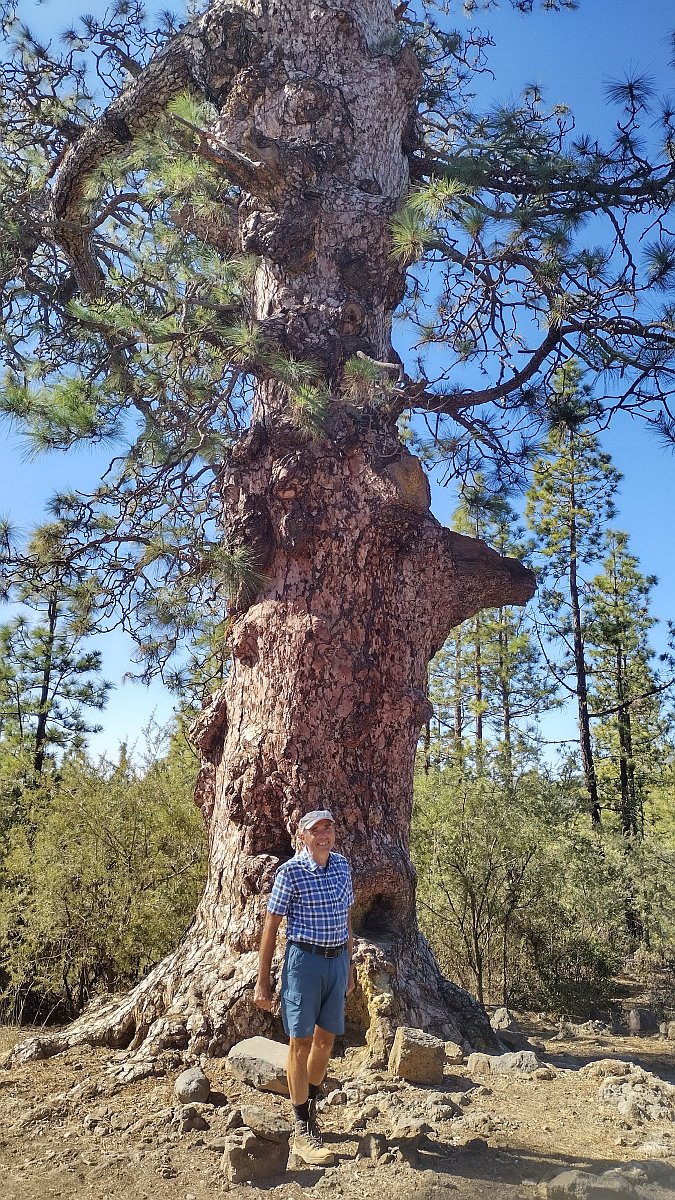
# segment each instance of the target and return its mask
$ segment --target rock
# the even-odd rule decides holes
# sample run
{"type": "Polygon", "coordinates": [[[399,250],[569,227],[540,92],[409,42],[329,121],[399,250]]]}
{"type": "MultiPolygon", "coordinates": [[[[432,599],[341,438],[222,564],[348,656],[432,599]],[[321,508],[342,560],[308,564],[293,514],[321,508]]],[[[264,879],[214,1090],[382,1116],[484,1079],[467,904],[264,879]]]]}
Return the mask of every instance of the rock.
{"type": "Polygon", "coordinates": [[[537,1048],[521,1030],[516,1020],[507,1007],[501,1007],[494,1012],[490,1019],[491,1026],[506,1051],[513,1051],[542,1049],[540,1044],[537,1048]]]}
{"type": "Polygon", "coordinates": [[[419,1029],[401,1026],[397,1029],[389,1059],[388,1069],[391,1074],[417,1084],[437,1084],[442,1082],[445,1062],[445,1045],[443,1041],[419,1029]]]}
{"type": "Polygon", "coordinates": [[[172,1127],[176,1129],[181,1133],[197,1131],[204,1131],[210,1128],[208,1123],[195,1105],[187,1104],[180,1109],[176,1111],[171,1123],[172,1127]]]}
{"type": "Polygon", "coordinates": [[[509,1030],[519,1033],[519,1027],[515,1019],[506,1007],[499,1007],[493,1014],[490,1019],[490,1024],[493,1030],[499,1032],[509,1030]]]}
{"type": "Polygon", "coordinates": [[[423,1107],[422,1111],[427,1114],[434,1114],[442,1116],[443,1119],[449,1119],[460,1114],[461,1110],[451,1095],[445,1092],[432,1092],[425,1095],[423,1101],[423,1107]]]}
{"type": "Polygon", "coordinates": [[[488,1143],[482,1138],[476,1137],[470,1139],[459,1148],[464,1152],[474,1154],[483,1153],[488,1150],[488,1143]]]}
{"type": "Polygon", "coordinates": [[[363,1158],[376,1160],[381,1158],[388,1150],[388,1143],[387,1139],[383,1134],[377,1133],[370,1133],[363,1136],[360,1140],[357,1149],[356,1158],[363,1158]]]}
{"type": "Polygon", "coordinates": [[[600,1176],[577,1170],[568,1170],[561,1173],[548,1183],[546,1189],[547,1200],[640,1200],[641,1194],[628,1179],[612,1174],[600,1176]]]}
{"type": "Polygon", "coordinates": [[[559,1024],[558,1031],[554,1036],[553,1040],[563,1040],[579,1038],[589,1038],[596,1039],[603,1036],[612,1036],[615,1031],[611,1026],[604,1022],[597,1020],[591,1020],[578,1024],[563,1020],[559,1024]]]}
{"type": "Polygon", "coordinates": [[[671,1021],[664,1022],[665,1029],[664,1036],[668,1039],[666,1040],[675,1041],[675,1021],[671,1021]]]}
{"type": "Polygon", "coordinates": [[[480,1133],[487,1136],[494,1132],[496,1127],[491,1117],[486,1113],[476,1112],[467,1114],[458,1123],[458,1130],[464,1133],[469,1132],[480,1133]]]}
{"type": "Polygon", "coordinates": [[[648,1183],[660,1185],[675,1195],[675,1166],[659,1159],[655,1160],[632,1160],[625,1165],[625,1169],[634,1169],[642,1174],[648,1183]]]}
{"type": "Polygon", "coordinates": [[[638,1035],[658,1032],[658,1019],[654,1012],[648,1008],[644,1007],[635,1007],[628,1012],[627,1017],[627,1024],[628,1030],[631,1035],[638,1035]]]}
{"type": "Polygon", "coordinates": [[[536,1049],[543,1049],[540,1043],[537,1047],[523,1033],[515,1030],[500,1030],[498,1034],[498,1040],[507,1052],[526,1050],[536,1052],[536,1049]]]}
{"type": "Polygon", "coordinates": [[[458,1043],[451,1041],[444,1042],[445,1050],[445,1054],[446,1062],[452,1065],[459,1065],[463,1063],[464,1057],[462,1048],[458,1043]]]}
{"type": "Polygon", "coordinates": [[[263,1180],[285,1173],[289,1155],[288,1139],[284,1142],[275,1142],[257,1137],[250,1129],[242,1129],[231,1134],[222,1156],[221,1166],[229,1183],[263,1180]]]}
{"type": "Polygon", "coordinates": [[[609,1077],[619,1077],[627,1075],[634,1069],[634,1064],[623,1060],[617,1060],[605,1058],[603,1059],[595,1060],[587,1064],[578,1071],[581,1078],[603,1079],[609,1077]]]}
{"type": "Polygon", "coordinates": [[[530,1074],[540,1069],[542,1064],[533,1051],[522,1050],[494,1056],[481,1053],[474,1053],[469,1056],[467,1068],[471,1075],[497,1074],[498,1075],[515,1076],[523,1074],[530,1074]]]}
{"type": "MultiPolygon", "coordinates": [[[[635,1148],[640,1154],[656,1159],[662,1159],[674,1157],[672,1144],[669,1144],[663,1140],[647,1140],[636,1145],[635,1148]]],[[[675,1170],[671,1167],[670,1169],[672,1173],[670,1181],[675,1193],[675,1170]]]]}
{"type": "Polygon", "coordinates": [[[174,1090],[179,1101],[184,1104],[207,1102],[211,1089],[210,1081],[200,1066],[195,1066],[182,1072],[175,1081],[174,1090]]]}
{"type": "Polygon", "coordinates": [[[267,1112],[263,1107],[243,1105],[241,1109],[241,1116],[244,1124],[258,1136],[264,1140],[287,1145],[291,1134],[290,1124],[277,1114],[267,1112]]]}
{"type": "Polygon", "coordinates": [[[228,1064],[233,1074],[241,1080],[259,1089],[287,1096],[288,1088],[286,1070],[288,1050],[287,1046],[264,1037],[258,1036],[240,1042],[233,1046],[228,1055],[228,1064]]]}
{"type": "Polygon", "coordinates": [[[399,1142],[403,1140],[414,1140],[421,1142],[429,1133],[433,1132],[432,1128],[424,1119],[408,1117],[404,1114],[400,1118],[393,1129],[391,1130],[390,1137],[391,1142],[399,1142]]]}
{"type": "Polygon", "coordinates": [[[675,1086],[665,1082],[639,1067],[633,1066],[629,1074],[621,1076],[608,1076],[601,1085],[598,1093],[601,1100],[614,1106],[621,1116],[630,1120],[672,1120],[675,1113],[675,1086]]]}
{"type": "Polygon", "coordinates": [[[480,1052],[475,1052],[469,1055],[467,1062],[467,1069],[470,1075],[486,1075],[491,1073],[491,1061],[493,1056],[480,1052]]]}

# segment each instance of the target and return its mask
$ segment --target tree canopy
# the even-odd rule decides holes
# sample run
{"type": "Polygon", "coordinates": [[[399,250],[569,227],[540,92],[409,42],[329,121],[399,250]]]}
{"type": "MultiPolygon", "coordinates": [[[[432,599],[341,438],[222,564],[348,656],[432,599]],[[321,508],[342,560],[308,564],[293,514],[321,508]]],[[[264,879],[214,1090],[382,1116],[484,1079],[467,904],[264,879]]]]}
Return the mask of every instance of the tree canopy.
{"type": "MultiPolygon", "coordinates": [[[[4,370],[0,407],[25,434],[33,451],[90,442],[112,445],[110,467],[91,496],[72,490],[53,496],[39,554],[22,552],[38,581],[46,560],[66,559],[90,570],[102,620],[119,621],[139,639],[150,671],[162,666],[179,638],[210,614],[221,616],[223,595],[256,578],[251,548],[219,535],[220,498],[215,487],[223,459],[250,422],[252,383],[267,380],[281,391],[284,419],[310,436],[328,433],[336,407],[422,417],[428,430],[427,453],[449,473],[516,476],[549,424],[554,375],[573,356],[593,388],[600,425],[619,409],[640,414],[668,440],[674,440],[675,335],[670,290],[675,279],[675,242],[669,226],[675,192],[675,116],[648,79],[637,74],[607,88],[617,121],[606,145],[576,130],[572,114],[529,86],[518,99],[479,110],[474,95],[476,77],[489,68],[490,37],[461,21],[415,5],[398,11],[397,45],[376,47],[383,56],[412,47],[421,71],[417,120],[404,136],[412,186],[406,204],[391,217],[391,248],[407,277],[400,310],[416,330],[408,360],[379,362],[363,352],[329,363],[288,339],[287,322],[252,317],[251,291],[257,258],[237,248],[234,228],[252,178],[281,169],[251,143],[250,156],[224,143],[214,122],[238,64],[261,52],[254,25],[244,12],[220,0],[189,21],[165,13],[153,23],[140,2],[117,0],[103,17],[83,17],[56,43],[45,45],[22,24],[20,4],[2,4],[4,100],[0,114],[2,354],[4,370]],[[217,76],[200,35],[224,29],[226,65],[217,76]]],[[[18,557],[8,549],[4,569],[11,577],[18,557]]],[[[472,21],[486,5],[465,4],[472,21]]],[[[534,3],[514,0],[514,8],[530,12],[534,3]]],[[[543,8],[575,7],[546,0],[543,8]]]]}

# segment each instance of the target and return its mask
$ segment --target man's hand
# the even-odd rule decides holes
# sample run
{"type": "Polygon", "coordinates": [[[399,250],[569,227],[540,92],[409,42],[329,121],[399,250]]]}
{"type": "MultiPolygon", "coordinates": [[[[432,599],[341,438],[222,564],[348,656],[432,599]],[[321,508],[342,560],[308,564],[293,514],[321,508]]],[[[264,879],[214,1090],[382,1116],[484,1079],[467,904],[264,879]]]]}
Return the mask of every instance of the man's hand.
{"type": "Polygon", "coordinates": [[[272,1012],[274,1005],[274,999],[271,987],[268,981],[258,979],[254,991],[254,1001],[257,1007],[262,1010],[272,1012]]]}
{"type": "Polygon", "coordinates": [[[352,962],[349,967],[348,982],[347,980],[346,996],[349,996],[355,990],[356,982],[356,972],[354,964],[352,962]]]}

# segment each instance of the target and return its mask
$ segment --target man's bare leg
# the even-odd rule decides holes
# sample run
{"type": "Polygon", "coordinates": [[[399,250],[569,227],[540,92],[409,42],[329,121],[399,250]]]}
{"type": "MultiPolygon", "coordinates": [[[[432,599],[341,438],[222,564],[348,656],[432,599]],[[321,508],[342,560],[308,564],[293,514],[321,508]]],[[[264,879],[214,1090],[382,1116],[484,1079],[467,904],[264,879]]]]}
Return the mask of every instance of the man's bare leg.
{"type": "Polygon", "coordinates": [[[289,1090],[296,1120],[295,1132],[291,1151],[309,1165],[328,1166],[335,1161],[333,1153],[324,1146],[310,1118],[310,1082],[313,1090],[323,1081],[334,1042],[334,1035],[315,1026],[314,1036],[310,1038],[290,1038],[287,1071],[289,1090]]]}
{"type": "Polygon", "coordinates": [[[309,1081],[308,1062],[313,1044],[313,1037],[299,1038],[290,1037],[289,1042],[289,1048],[287,1068],[287,1076],[291,1101],[294,1106],[302,1105],[307,1102],[309,1081]]]}
{"type": "Polygon", "coordinates": [[[317,1086],[321,1085],[325,1076],[335,1040],[334,1035],[316,1025],[307,1064],[308,1076],[308,1083],[317,1086]]]}

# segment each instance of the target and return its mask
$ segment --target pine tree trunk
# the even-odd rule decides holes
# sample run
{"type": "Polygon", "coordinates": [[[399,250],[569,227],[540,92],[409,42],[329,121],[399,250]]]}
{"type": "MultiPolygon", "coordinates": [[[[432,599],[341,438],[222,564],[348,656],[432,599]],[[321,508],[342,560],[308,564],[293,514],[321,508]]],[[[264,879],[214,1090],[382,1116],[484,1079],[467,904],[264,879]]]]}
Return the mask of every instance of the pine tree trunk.
{"type": "Polygon", "coordinates": [[[574,484],[572,484],[569,505],[570,518],[569,573],[570,605],[572,621],[573,652],[575,668],[578,718],[581,757],[585,783],[589,799],[591,822],[596,827],[601,824],[601,808],[598,791],[590,727],[590,723],[586,661],[577,570],[577,549],[575,512],[576,502],[574,484]]]}
{"type": "Polygon", "coordinates": [[[299,436],[285,416],[287,398],[279,384],[261,378],[256,389],[251,427],[224,465],[220,484],[225,538],[248,547],[263,581],[255,594],[236,598],[231,629],[232,667],[225,686],[204,709],[194,734],[203,758],[196,794],[209,830],[210,860],[205,894],[183,944],[121,1004],[79,1021],[69,1037],[130,1046],[137,1058],[123,1070],[136,1073],[164,1047],[221,1054],[239,1037],[280,1028],[251,1004],[259,935],[275,867],[294,852],[292,832],[302,811],[329,805],[336,817],[339,848],[350,860],[355,878],[358,988],[347,1015],[363,1027],[373,1060],[384,1061],[397,1023],[404,1022],[475,1044],[490,1042],[486,1016],[467,995],[443,980],[415,919],[415,877],[408,850],[415,749],[420,728],[430,715],[426,684],[428,662],[454,626],[487,606],[524,603],[535,589],[531,572],[472,539],[446,530],[429,514],[429,486],[419,462],[400,444],[394,419],[375,395],[357,406],[341,396],[342,365],[359,351],[376,360],[392,361],[391,316],[405,282],[390,253],[389,220],[408,190],[406,139],[412,126],[420,72],[411,51],[400,49],[391,7],[382,0],[359,0],[337,8],[292,1],[256,17],[257,53],[237,76],[216,126],[219,139],[255,164],[240,204],[240,249],[260,256],[253,300],[254,315],[288,353],[320,363],[333,397],[323,437],[299,436]]]}
{"type": "Polygon", "coordinates": [[[33,763],[35,774],[39,776],[43,771],[47,738],[47,724],[49,712],[49,702],[56,630],[58,615],[58,601],[53,593],[49,598],[47,614],[47,630],[43,656],[42,675],[38,708],[38,717],[36,726],[34,742],[33,763]]]}

